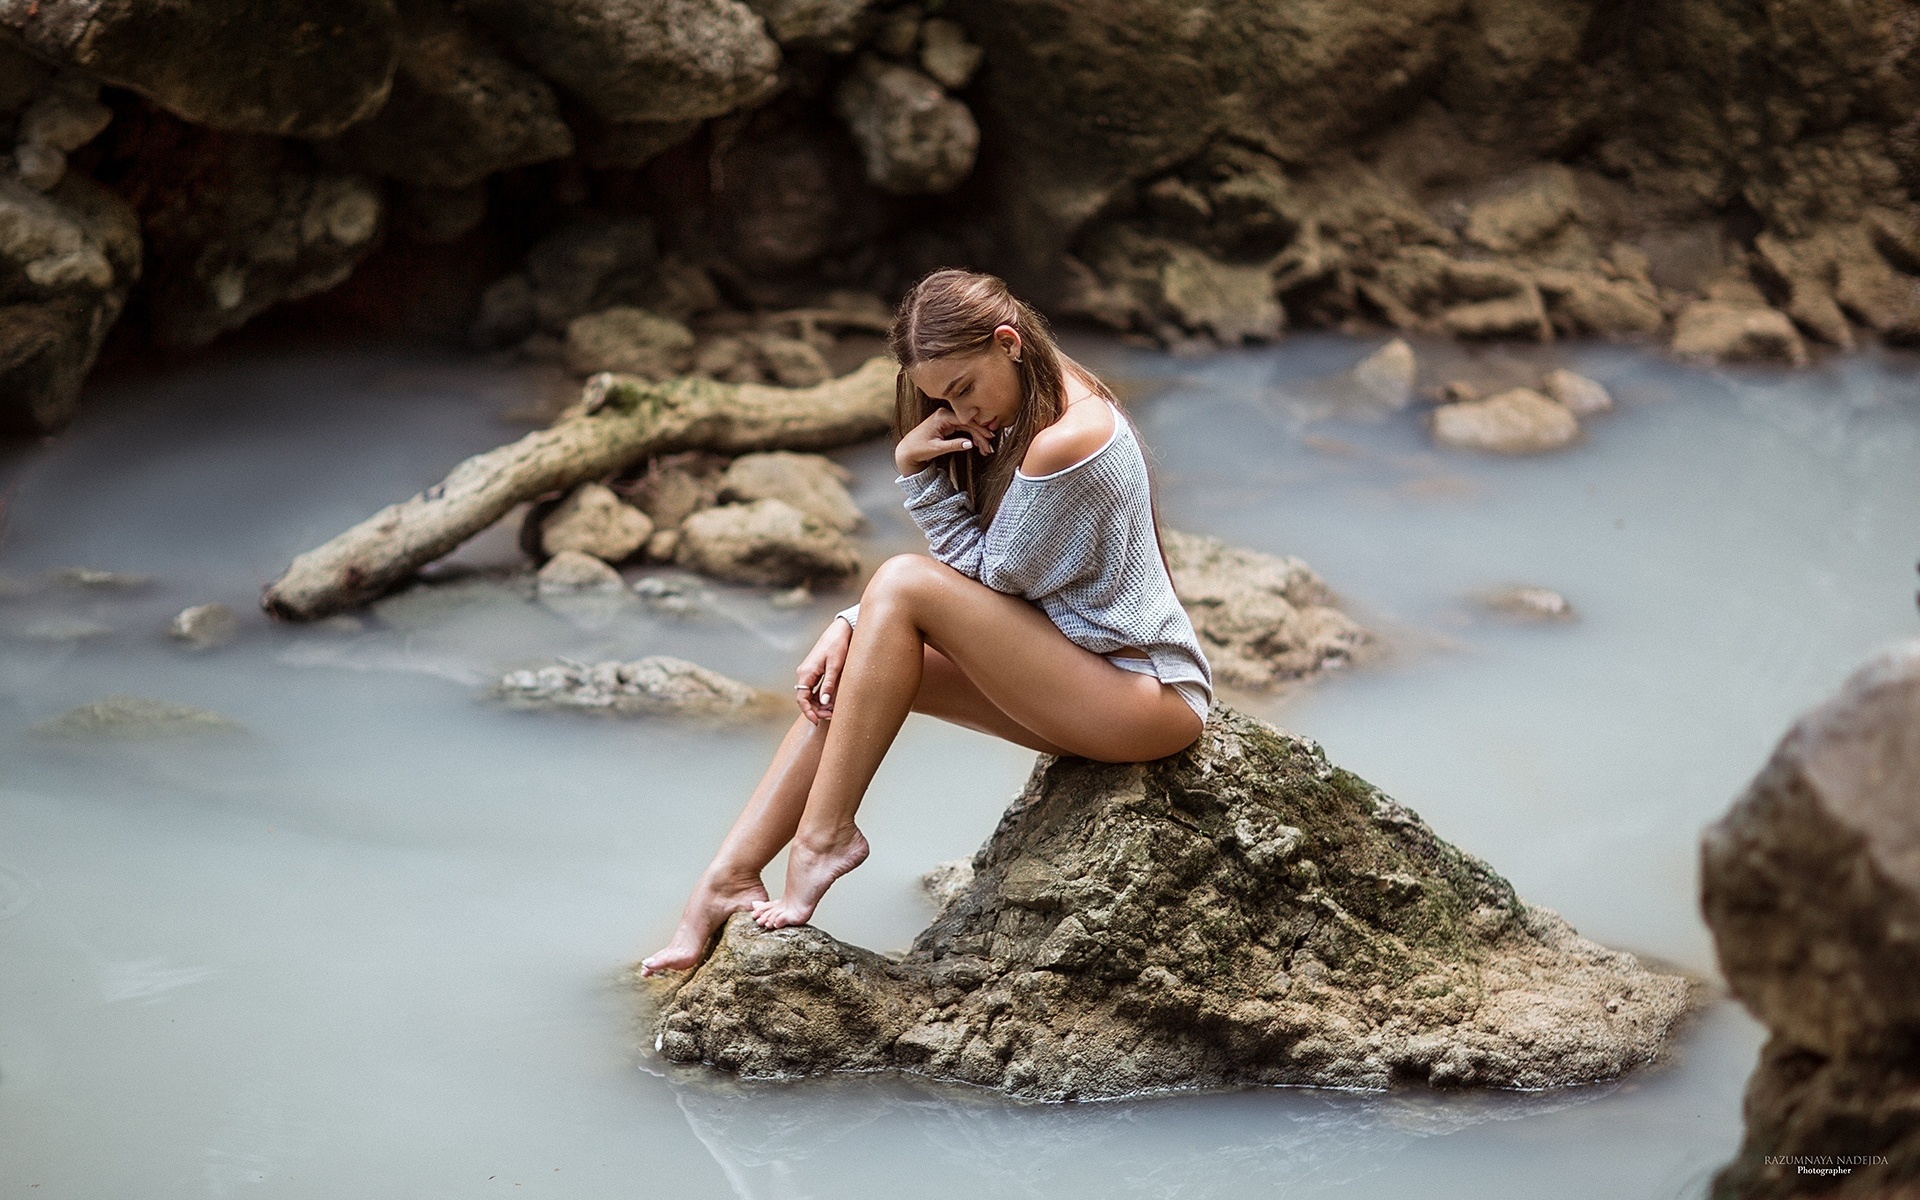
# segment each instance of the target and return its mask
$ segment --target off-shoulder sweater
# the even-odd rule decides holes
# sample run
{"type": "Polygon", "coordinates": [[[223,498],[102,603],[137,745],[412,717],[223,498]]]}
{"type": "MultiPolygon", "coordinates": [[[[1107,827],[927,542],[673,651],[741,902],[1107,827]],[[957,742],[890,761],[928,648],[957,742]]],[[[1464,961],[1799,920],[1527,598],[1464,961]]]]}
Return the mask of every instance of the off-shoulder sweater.
{"type": "MultiPolygon", "coordinates": [[[[983,524],[966,496],[934,465],[895,480],[906,494],[905,508],[926,536],[933,557],[992,588],[1035,601],[1068,639],[1124,669],[1152,675],[1174,686],[1204,722],[1212,699],[1211,673],[1190,620],[1176,596],[1157,543],[1149,497],[1149,479],[1143,453],[1127,418],[1113,405],[1115,427],[1107,442],[1090,456],[1062,470],[1039,476],[1016,472],[991,522],[983,524]],[[1130,647],[1147,653],[1146,659],[1112,653],[1130,647]]],[[[836,615],[857,623],[858,604],[836,615]]]]}

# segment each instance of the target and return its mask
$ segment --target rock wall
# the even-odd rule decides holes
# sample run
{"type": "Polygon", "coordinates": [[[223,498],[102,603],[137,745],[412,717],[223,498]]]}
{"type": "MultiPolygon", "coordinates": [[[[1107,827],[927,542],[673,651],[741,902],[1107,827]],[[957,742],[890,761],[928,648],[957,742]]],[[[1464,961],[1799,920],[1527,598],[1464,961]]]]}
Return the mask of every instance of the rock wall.
{"type": "MultiPolygon", "coordinates": [[[[1229,0],[1206,6],[1108,0],[565,0],[319,0],[301,5],[0,0],[0,137],[13,147],[4,174],[83,227],[102,207],[54,192],[77,173],[121,198],[140,233],[79,284],[8,286],[0,332],[0,419],[18,430],[56,427],[120,312],[134,314],[118,345],[196,346],[303,297],[409,330],[500,329],[474,275],[538,276],[528,250],[571,228],[620,226],[631,242],[615,257],[671,264],[676,289],[644,305],[711,336],[732,336],[744,314],[811,307],[838,288],[888,299],[924,269],[957,263],[999,269],[1053,312],[1193,347],[1270,339],[1300,326],[1390,325],[1472,338],[1647,337],[1690,356],[1803,362],[1817,347],[1920,339],[1920,124],[1915,112],[1920,3],[1867,0],[1837,8],[1801,0],[1387,0],[1365,5],[1229,0]],[[394,281],[437,271],[448,286],[397,291],[394,281]]],[[[562,362],[564,329],[526,329],[509,348],[562,362]]]]}
{"type": "Polygon", "coordinates": [[[761,1077],[894,1067],[1043,1100],[1107,1098],[1175,1088],[1284,1083],[1381,1089],[1394,1082],[1541,1088],[1611,1078],[1653,1060],[1690,1002],[1690,984],[1581,938],[1553,912],[1525,905],[1488,865],[1439,839],[1413,812],[1327,761],[1317,746],[1217,705],[1202,740],[1185,752],[1153,763],[1112,765],[1045,757],[974,861],[974,876],[898,962],[845,944],[809,925],[765,933],[743,914],[730,920],[707,962],[680,978],[642,980],[656,1049],[668,1058],[761,1077]]]}
{"type": "Polygon", "coordinates": [[[1702,841],[1702,902],[1729,986],[1771,1032],[1745,1094],[1746,1135],[1738,1156],[1714,1180],[1715,1197],[1908,1195],[1920,1186],[1920,907],[1920,642],[1908,642],[1863,666],[1835,698],[1804,716],[1787,735],[1747,792],[1702,841]]]}

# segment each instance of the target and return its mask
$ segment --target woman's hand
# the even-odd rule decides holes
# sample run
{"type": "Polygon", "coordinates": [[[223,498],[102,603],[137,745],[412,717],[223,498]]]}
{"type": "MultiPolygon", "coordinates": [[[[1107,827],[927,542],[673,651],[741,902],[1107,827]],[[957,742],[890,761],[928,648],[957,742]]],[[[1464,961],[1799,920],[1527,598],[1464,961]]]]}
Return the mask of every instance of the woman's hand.
{"type": "Polygon", "coordinates": [[[903,476],[916,475],[935,459],[979,446],[983,455],[992,455],[993,433],[981,426],[963,421],[950,408],[942,407],[936,409],[920,424],[906,434],[896,446],[895,460],[898,473],[903,476]]]}
{"type": "Polygon", "coordinates": [[[814,724],[831,718],[833,699],[847,656],[853,630],[846,621],[835,617],[796,671],[797,683],[795,690],[796,701],[803,715],[814,724]]]}

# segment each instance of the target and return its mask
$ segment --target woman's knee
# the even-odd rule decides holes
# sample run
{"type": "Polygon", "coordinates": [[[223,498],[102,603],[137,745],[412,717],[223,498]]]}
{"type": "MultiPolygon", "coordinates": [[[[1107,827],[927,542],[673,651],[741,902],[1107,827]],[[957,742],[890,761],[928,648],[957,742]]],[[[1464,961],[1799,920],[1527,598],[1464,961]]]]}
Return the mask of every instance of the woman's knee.
{"type": "Polygon", "coordinates": [[[909,605],[947,583],[944,576],[952,570],[924,555],[904,554],[893,556],[881,563],[867,583],[861,601],[863,620],[870,604],[876,608],[909,605]]]}

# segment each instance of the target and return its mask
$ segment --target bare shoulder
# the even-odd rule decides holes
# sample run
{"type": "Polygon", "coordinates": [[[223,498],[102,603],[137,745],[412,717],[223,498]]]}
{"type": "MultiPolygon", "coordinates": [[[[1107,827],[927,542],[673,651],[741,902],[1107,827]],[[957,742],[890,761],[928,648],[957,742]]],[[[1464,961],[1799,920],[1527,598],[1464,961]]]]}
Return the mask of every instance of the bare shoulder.
{"type": "Polygon", "coordinates": [[[1118,416],[1110,405],[1097,396],[1089,395],[1085,399],[1070,405],[1059,421],[1035,434],[1021,463],[1021,471],[1030,476],[1047,475],[1072,467],[1099,451],[1114,433],[1118,416]]]}

